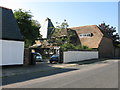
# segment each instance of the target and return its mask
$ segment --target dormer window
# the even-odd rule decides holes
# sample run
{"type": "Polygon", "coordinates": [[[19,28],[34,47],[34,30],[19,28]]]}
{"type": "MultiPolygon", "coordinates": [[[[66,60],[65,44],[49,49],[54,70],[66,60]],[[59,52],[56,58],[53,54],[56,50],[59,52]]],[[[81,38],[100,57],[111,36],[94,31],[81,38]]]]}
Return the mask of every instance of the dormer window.
{"type": "Polygon", "coordinates": [[[85,34],[80,34],[81,39],[83,37],[92,37],[93,35],[93,33],[83,33],[85,34]]]}

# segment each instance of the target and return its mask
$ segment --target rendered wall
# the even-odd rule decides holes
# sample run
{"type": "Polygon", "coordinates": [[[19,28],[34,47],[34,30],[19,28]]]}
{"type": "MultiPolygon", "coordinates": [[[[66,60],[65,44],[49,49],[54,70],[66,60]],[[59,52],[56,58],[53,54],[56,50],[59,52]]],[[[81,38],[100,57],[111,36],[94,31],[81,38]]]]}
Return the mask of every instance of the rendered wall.
{"type": "MultiPolygon", "coordinates": [[[[0,63],[2,63],[2,43],[0,41],[0,63]]],[[[0,67],[0,77],[2,77],[2,67],[0,67]]],[[[2,78],[0,78],[0,84],[2,87],[2,78]]],[[[1,89],[2,89],[2,88],[1,87],[1,89]]]]}
{"type": "Polygon", "coordinates": [[[24,42],[23,41],[19,41],[5,40],[0,40],[0,45],[2,45],[2,54],[0,52],[1,57],[2,56],[2,60],[1,59],[0,61],[3,61],[1,62],[3,63],[0,62],[0,66],[5,65],[12,65],[23,64],[24,52],[24,42]]]}
{"type": "Polygon", "coordinates": [[[0,7],[0,38],[2,38],[2,9],[0,7]]]}
{"type": "Polygon", "coordinates": [[[68,52],[64,52],[63,55],[63,63],[73,62],[77,61],[81,61],[85,60],[98,58],[98,51],[66,51],[68,52]]]}

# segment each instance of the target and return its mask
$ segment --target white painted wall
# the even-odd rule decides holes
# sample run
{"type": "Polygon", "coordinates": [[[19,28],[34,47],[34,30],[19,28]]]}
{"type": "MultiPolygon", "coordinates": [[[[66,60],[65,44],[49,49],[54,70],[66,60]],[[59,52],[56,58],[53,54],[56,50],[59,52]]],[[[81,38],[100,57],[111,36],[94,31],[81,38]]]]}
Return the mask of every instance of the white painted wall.
{"type": "Polygon", "coordinates": [[[0,39],[0,66],[2,63],[2,43],[0,39]]]}
{"type": "Polygon", "coordinates": [[[63,62],[65,63],[70,62],[81,61],[85,60],[98,58],[98,51],[66,51],[68,52],[64,52],[63,55],[63,62]]]}
{"type": "Polygon", "coordinates": [[[0,44],[2,47],[2,52],[0,52],[0,57],[1,57],[3,58],[0,58],[0,61],[3,61],[1,62],[0,63],[0,67],[2,65],[12,65],[23,64],[24,52],[24,42],[23,41],[19,41],[5,40],[0,40],[0,44]]]}

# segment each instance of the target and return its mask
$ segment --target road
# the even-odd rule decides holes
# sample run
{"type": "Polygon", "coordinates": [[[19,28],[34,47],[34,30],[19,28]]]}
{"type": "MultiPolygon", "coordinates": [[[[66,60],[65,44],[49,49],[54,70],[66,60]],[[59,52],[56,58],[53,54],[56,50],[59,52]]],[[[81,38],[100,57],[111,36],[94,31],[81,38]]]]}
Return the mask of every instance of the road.
{"type": "Polygon", "coordinates": [[[77,69],[75,70],[73,70],[68,72],[60,73],[53,75],[43,77],[30,80],[29,80],[22,82],[14,83],[12,84],[4,85],[3,88],[118,88],[118,62],[103,62],[105,63],[101,63],[93,64],[89,65],[82,69],[81,70],[80,66],[74,67],[68,67],[72,69],[75,68],[77,69]]]}

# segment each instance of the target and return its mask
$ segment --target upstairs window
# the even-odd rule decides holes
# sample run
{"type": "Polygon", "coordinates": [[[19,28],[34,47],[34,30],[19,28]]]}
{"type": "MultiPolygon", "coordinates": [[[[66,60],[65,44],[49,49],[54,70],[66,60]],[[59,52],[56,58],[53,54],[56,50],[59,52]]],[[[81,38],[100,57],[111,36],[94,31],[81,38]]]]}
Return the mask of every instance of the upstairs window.
{"type": "Polygon", "coordinates": [[[82,38],[83,37],[92,37],[94,35],[91,33],[86,33],[78,35],[82,38]]]}

